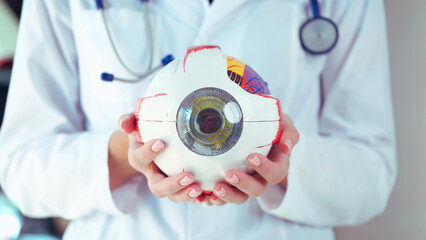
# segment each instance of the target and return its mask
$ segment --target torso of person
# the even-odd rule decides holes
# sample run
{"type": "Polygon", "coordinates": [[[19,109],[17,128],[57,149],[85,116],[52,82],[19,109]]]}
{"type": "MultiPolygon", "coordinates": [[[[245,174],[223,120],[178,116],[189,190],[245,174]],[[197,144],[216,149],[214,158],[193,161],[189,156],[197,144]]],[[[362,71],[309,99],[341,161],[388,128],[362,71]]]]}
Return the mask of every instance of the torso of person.
{"type": "MultiPolygon", "coordinates": [[[[206,1],[173,1],[162,0],[149,2],[150,9],[149,13],[154,37],[153,56],[154,64],[158,64],[163,56],[172,53],[177,59],[185,56],[187,48],[196,45],[219,45],[224,53],[237,58],[251,66],[268,84],[273,96],[280,99],[283,111],[292,117],[298,128],[306,132],[316,132],[320,93],[319,75],[326,59],[322,56],[316,57],[308,56],[300,46],[298,35],[299,26],[307,19],[305,9],[307,1],[240,1],[216,0],[213,5],[206,1]]],[[[84,218],[72,221],[65,235],[65,239],[211,239],[214,235],[214,239],[334,239],[331,228],[316,228],[291,222],[263,212],[256,198],[249,199],[245,204],[239,205],[228,204],[221,207],[205,207],[191,203],[175,203],[166,199],[159,199],[152,195],[142,177],[137,177],[132,181],[138,183],[137,191],[140,201],[125,203],[126,194],[121,194],[125,186],[113,193],[115,200],[133,210],[129,213],[121,216],[111,216],[101,212],[96,212],[84,218]]],[[[125,78],[134,78],[119,63],[107,39],[100,12],[88,0],[70,1],[78,60],[81,101],[82,110],[86,116],[86,128],[90,131],[99,131],[116,128],[117,120],[124,113],[132,112],[137,98],[143,97],[145,90],[149,84],[149,80],[134,84],[101,81],[99,77],[102,72],[110,72],[125,78]]],[[[125,0],[121,1],[109,1],[108,7],[105,11],[114,36],[114,40],[127,65],[138,71],[145,71],[148,66],[150,45],[148,44],[142,6],[138,0],[125,0]]]]}

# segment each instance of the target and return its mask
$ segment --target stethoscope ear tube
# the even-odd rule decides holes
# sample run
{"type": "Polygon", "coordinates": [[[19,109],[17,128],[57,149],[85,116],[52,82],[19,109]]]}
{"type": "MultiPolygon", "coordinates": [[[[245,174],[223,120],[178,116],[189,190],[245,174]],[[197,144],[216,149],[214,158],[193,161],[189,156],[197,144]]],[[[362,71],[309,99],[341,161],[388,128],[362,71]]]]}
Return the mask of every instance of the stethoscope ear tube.
{"type": "Polygon", "coordinates": [[[143,80],[149,75],[160,69],[168,64],[174,60],[174,57],[171,55],[167,55],[161,60],[161,64],[143,74],[136,77],[138,78],[134,79],[128,79],[117,77],[116,78],[113,74],[104,72],[101,75],[101,80],[108,82],[117,81],[132,83],[136,83],[141,81],[143,80]]]}
{"type": "Polygon", "coordinates": [[[162,67],[166,65],[174,59],[172,55],[168,55],[163,58],[158,66],[152,68],[153,56],[153,37],[151,25],[149,15],[148,0],[140,0],[144,7],[144,14],[146,29],[148,37],[149,47],[149,63],[148,70],[144,72],[137,72],[131,69],[125,62],[122,58],[114,42],[104,9],[104,5],[102,0],[95,0],[96,5],[97,9],[101,12],[103,24],[107,34],[108,40],[112,48],[117,59],[122,67],[128,72],[136,77],[136,79],[127,79],[115,77],[114,75],[109,73],[105,73],[105,72],[101,74],[101,80],[109,82],[115,81],[130,82],[137,82],[141,81],[149,75],[158,70],[162,67]]]}

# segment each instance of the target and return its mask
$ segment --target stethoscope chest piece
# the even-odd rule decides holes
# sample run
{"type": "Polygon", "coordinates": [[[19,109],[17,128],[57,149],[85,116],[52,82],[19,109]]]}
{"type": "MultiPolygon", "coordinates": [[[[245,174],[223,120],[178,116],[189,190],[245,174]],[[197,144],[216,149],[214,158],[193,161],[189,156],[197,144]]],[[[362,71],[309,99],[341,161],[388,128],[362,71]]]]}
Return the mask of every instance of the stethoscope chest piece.
{"type": "Polygon", "coordinates": [[[299,34],[300,34],[300,38],[303,49],[309,53],[314,55],[323,54],[327,53],[333,49],[337,42],[338,38],[338,29],[336,25],[330,20],[325,18],[320,17],[316,17],[308,20],[301,26],[299,34]]]}
{"type": "Polygon", "coordinates": [[[325,18],[321,16],[319,7],[318,0],[310,0],[311,4],[313,13],[313,17],[304,22],[300,28],[299,33],[299,38],[301,42],[302,48],[307,52],[313,55],[325,54],[329,52],[334,48],[337,43],[339,35],[338,28],[336,24],[332,20],[325,18]]]}

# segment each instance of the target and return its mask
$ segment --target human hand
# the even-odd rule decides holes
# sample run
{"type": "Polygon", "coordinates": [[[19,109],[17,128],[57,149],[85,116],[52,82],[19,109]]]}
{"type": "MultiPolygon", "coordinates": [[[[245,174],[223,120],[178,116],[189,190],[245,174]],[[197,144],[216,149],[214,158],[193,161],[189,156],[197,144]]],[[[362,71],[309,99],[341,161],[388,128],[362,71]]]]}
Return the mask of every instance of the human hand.
{"type": "Polygon", "coordinates": [[[292,149],[299,141],[299,134],[292,121],[288,115],[283,114],[282,119],[282,131],[279,141],[273,145],[267,157],[261,154],[257,153],[250,154],[247,158],[247,161],[254,170],[254,174],[249,174],[236,170],[230,170],[226,172],[225,179],[226,182],[221,182],[215,185],[213,192],[209,199],[212,204],[219,206],[229,203],[241,204],[247,201],[249,197],[257,197],[263,194],[268,184],[277,184],[281,183],[285,188],[287,183],[286,179],[289,163],[290,154],[292,149]]]}
{"type": "Polygon", "coordinates": [[[119,122],[119,127],[123,133],[127,134],[129,143],[128,152],[128,164],[136,170],[141,173],[147,178],[148,186],[154,195],[160,198],[166,197],[170,200],[176,202],[197,201],[197,197],[201,195],[201,188],[199,184],[195,183],[193,175],[189,172],[183,172],[173,176],[166,176],[158,167],[153,160],[163,151],[166,146],[163,141],[156,139],[143,143],[138,141],[135,134],[135,119],[133,114],[127,114],[120,117],[119,122]]]}

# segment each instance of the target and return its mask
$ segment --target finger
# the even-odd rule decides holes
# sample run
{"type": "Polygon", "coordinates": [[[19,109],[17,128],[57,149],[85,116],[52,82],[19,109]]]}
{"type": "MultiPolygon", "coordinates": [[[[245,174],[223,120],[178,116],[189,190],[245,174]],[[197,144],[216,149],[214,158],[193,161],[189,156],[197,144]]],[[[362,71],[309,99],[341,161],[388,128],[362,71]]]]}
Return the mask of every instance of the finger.
{"type": "Polygon", "coordinates": [[[226,204],[227,203],[216,196],[217,195],[212,194],[211,193],[210,198],[211,203],[217,206],[222,206],[226,204]]]}
{"type": "Polygon", "coordinates": [[[277,184],[281,182],[284,178],[286,176],[289,165],[289,159],[288,155],[280,154],[275,160],[277,161],[272,161],[266,157],[261,154],[253,153],[248,156],[247,161],[254,169],[257,173],[265,179],[268,183],[273,184],[277,184]]]}
{"type": "Polygon", "coordinates": [[[118,121],[119,129],[120,127],[121,131],[127,134],[128,134],[132,133],[135,129],[135,118],[133,113],[129,113],[121,116],[118,121]]]}
{"type": "Polygon", "coordinates": [[[169,200],[176,202],[180,202],[195,201],[199,195],[200,196],[202,194],[201,187],[200,188],[199,184],[192,184],[186,187],[185,187],[179,191],[169,196],[168,195],[169,200]]]}
{"type": "Polygon", "coordinates": [[[217,197],[226,202],[229,203],[241,204],[246,202],[249,196],[236,188],[232,188],[230,185],[223,183],[218,183],[214,188],[213,192],[217,197]]]}
{"type": "Polygon", "coordinates": [[[192,174],[188,172],[184,172],[173,176],[167,177],[157,166],[153,161],[149,166],[148,170],[145,174],[148,181],[148,184],[151,190],[154,195],[160,198],[167,197],[176,193],[185,188],[194,182],[194,179],[192,174]]]}
{"type": "Polygon", "coordinates": [[[282,127],[283,129],[281,133],[281,136],[277,144],[280,151],[285,154],[289,154],[293,147],[298,143],[299,139],[300,138],[299,133],[295,127],[294,126],[293,122],[289,116],[283,113],[282,118],[282,127]]]}
{"type": "Polygon", "coordinates": [[[262,177],[257,174],[251,175],[249,175],[243,172],[235,170],[231,170],[226,173],[225,178],[225,179],[229,184],[234,186],[243,192],[251,197],[257,197],[259,196],[265,191],[267,183],[262,177]]]}
{"type": "Polygon", "coordinates": [[[279,149],[277,145],[273,145],[271,148],[270,152],[268,153],[267,158],[271,160],[272,161],[277,162],[285,156],[288,156],[288,154],[283,154],[279,149]]]}
{"type": "Polygon", "coordinates": [[[138,140],[137,133],[135,132],[131,132],[133,133],[127,134],[129,141],[129,143],[133,144],[134,143],[139,143],[135,146],[140,146],[144,145],[144,143],[139,141],[138,140]]]}
{"type": "MultiPolygon", "coordinates": [[[[163,141],[154,139],[144,144],[138,142],[133,140],[128,141],[132,143],[129,149],[129,161],[131,166],[140,171],[145,173],[145,168],[155,159],[158,154],[160,154],[165,147],[165,143],[163,141]]],[[[134,138],[133,134],[129,134],[129,139],[134,138]]]]}
{"type": "MultiPolygon", "coordinates": [[[[185,188],[194,182],[194,178],[192,174],[188,172],[183,172],[173,176],[167,177],[162,172],[153,161],[150,165],[150,169],[145,175],[147,178],[149,187],[154,195],[161,198],[172,195],[176,193],[185,188]]],[[[201,192],[201,189],[198,190],[201,192]]]]}

